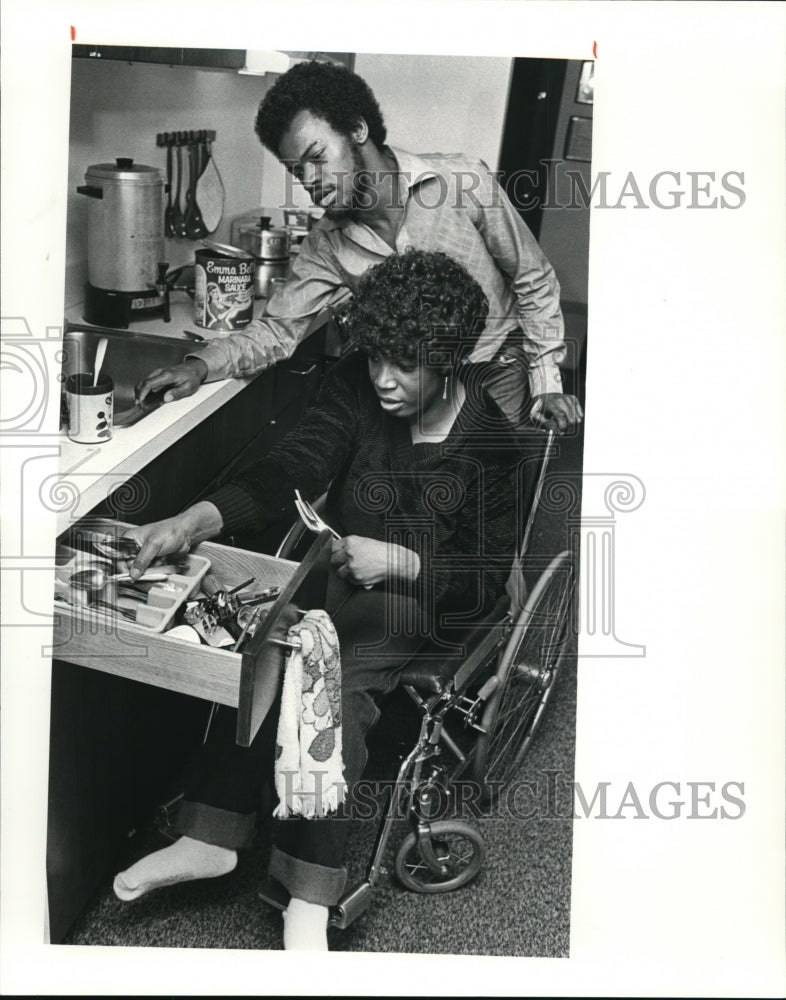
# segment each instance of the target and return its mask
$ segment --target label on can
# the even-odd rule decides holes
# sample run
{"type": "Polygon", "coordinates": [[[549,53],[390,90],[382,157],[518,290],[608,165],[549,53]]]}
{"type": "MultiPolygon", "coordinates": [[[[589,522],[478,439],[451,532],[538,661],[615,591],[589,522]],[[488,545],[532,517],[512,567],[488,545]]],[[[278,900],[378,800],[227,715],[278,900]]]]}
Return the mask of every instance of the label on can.
{"type": "Polygon", "coordinates": [[[195,253],[195,271],[194,322],[203,328],[219,331],[231,331],[243,328],[251,322],[254,302],[254,261],[250,254],[247,260],[236,256],[223,255],[215,251],[200,250],[195,253]]]}

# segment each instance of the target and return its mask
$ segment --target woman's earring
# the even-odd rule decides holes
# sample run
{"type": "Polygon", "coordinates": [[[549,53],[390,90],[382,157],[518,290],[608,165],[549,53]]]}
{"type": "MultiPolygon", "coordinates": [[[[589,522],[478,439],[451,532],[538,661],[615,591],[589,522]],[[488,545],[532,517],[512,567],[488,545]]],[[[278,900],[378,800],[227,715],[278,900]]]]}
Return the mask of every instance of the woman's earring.
{"type": "Polygon", "coordinates": [[[444,382],[442,398],[443,400],[447,399],[448,388],[448,384],[449,376],[446,374],[444,378],[444,382]]]}

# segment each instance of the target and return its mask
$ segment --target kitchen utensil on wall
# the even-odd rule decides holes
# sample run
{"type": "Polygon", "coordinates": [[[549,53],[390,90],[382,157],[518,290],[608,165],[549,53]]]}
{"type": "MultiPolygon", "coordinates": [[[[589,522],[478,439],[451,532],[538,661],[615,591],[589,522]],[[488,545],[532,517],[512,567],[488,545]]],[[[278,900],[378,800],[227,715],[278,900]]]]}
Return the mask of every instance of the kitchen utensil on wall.
{"type": "Polygon", "coordinates": [[[215,232],[221,221],[224,209],[225,193],[221,177],[212,154],[212,142],[215,137],[215,132],[206,131],[204,142],[204,165],[198,180],[196,195],[201,209],[202,219],[208,234],[215,232]]]}
{"type": "Polygon", "coordinates": [[[167,236],[194,239],[199,239],[215,231],[220,223],[223,213],[225,193],[221,179],[212,156],[212,143],[217,135],[213,130],[202,129],[159,133],[155,136],[157,146],[166,148],[167,188],[169,195],[165,217],[165,232],[167,236]],[[175,165],[174,190],[172,194],[172,180],[173,148],[175,165]]]}
{"type": "MultiPolygon", "coordinates": [[[[167,200],[164,219],[164,232],[166,237],[174,237],[173,214],[174,210],[172,194],[173,164],[172,144],[166,143],[166,188],[167,200]]],[[[161,144],[162,136],[158,136],[160,146],[161,144]]]]}
{"type": "Polygon", "coordinates": [[[182,150],[183,141],[182,139],[183,133],[177,132],[175,139],[176,161],[176,184],[175,193],[173,201],[173,209],[172,224],[173,232],[176,237],[185,237],[185,222],[183,212],[181,206],[181,192],[183,187],[184,169],[182,150]]]}
{"type": "Polygon", "coordinates": [[[114,163],[102,163],[89,166],[85,174],[86,185],[77,187],[77,192],[88,197],[87,222],[88,280],[85,292],[84,319],[97,325],[127,327],[133,313],[161,306],[161,298],[156,283],[159,263],[164,259],[164,176],[157,168],[135,163],[132,158],[119,157],[114,163]]]}
{"type": "Polygon", "coordinates": [[[201,145],[198,141],[195,133],[191,131],[189,135],[188,150],[189,172],[189,183],[186,195],[186,210],[184,218],[184,226],[186,238],[199,239],[208,235],[208,231],[204,223],[197,200],[197,184],[201,170],[200,153],[201,145]]]}

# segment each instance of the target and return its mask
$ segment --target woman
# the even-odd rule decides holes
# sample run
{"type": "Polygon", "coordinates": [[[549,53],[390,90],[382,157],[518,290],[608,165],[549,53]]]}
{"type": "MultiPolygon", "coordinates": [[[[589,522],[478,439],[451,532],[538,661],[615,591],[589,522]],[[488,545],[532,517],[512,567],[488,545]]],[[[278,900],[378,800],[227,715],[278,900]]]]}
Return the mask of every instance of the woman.
{"type": "MultiPolygon", "coordinates": [[[[413,251],[391,257],[364,275],[349,314],[349,326],[358,350],[344,358],[329,375],[319,398],[300,423],[267,457],[208,498],[173,518],[129,531],[142,545],[131,572],[139,576],[155,557],[183,551],[218,534],[254,530],[290,514],[295,488],[311,500],[328,490],[325,518],[342,536],[333,543],[326,607],[340,642],[344,779],[349,787],[361,777],[366,761],[366,735],[378,717],[377,700],[394,687],[402,667],[428,644],[441,642],[449,616],[476,618],[494,606],[510,570],[516,539],[518,445],[506,418],[479,386],[462,380],[462,373],[478,369],[463,365],[485,323],[488,307],[484,293],[464,269],[445,254],[413,251]]],[[[230,726],[202,748],[175,825],[182,838],[116,876],[115,890],[120,899],[132,899],[164,884],[228,873],[237,864],[237,850],[248,844],[265,788],[271,784],[276,712],[272,711],[249,749],[236,746],[230,726]]],[[[273,820],[274,844],[269,871],[291,894],[284,925],[284,948],[326,950],[329,907],[341,898],[347,876],[342,861],[347,824],[341,811],[326,818],[273,820]]]]}

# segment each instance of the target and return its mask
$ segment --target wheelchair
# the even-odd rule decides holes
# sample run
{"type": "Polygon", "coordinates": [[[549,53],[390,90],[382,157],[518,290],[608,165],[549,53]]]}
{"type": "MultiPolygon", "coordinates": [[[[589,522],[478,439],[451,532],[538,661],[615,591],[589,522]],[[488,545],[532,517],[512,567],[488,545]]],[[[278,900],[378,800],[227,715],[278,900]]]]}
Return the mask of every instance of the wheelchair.
{"type": "MultiPolygon", "coordinates": [[[[398,682],[420,713],[419,733],[414,747],[403,757],[392,787],[363,880],[331,908],[329,926],[345,929],[370,906],[375,885],[386,873],[383,865],[396,821],[405,816],[411,829],[395,852],[395,875],[404,888],[419,893],[442,893],[458,889],[472,881],[482,869],[486,853],[482,836],[474,827],[459,819],[434,818],[461,782],[471,782],[486,803],[492,803],[516,776],[540,725],[556,685],[574,622],[574,562],[571,551],[562,551],[551,560],[528,595],[522,597],[522,563],[528,548],[554,439],[551,431],[544,447],[528,515],[507,590],[488,617],[461,631],[462,657],[417,656],[404,667],[398,682]]],[[[282,540],[276,556],[292,558],[308,529],[298,521],[282,540]]],[[[268,881],[259,896],[277,909],[286,909],[289,895],[276,882],[268,881]]]]}

